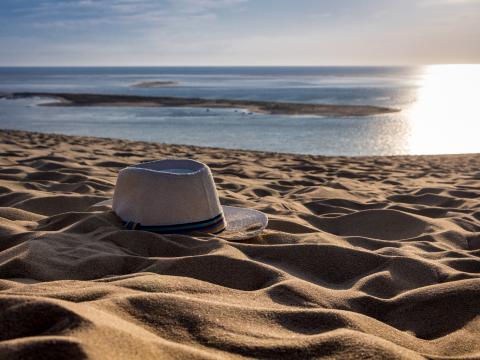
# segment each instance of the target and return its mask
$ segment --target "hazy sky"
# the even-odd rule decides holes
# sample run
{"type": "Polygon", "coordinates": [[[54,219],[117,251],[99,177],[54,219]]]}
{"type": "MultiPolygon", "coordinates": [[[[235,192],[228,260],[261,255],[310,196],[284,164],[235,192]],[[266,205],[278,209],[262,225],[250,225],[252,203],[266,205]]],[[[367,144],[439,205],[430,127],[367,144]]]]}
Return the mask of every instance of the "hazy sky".
{"type": "Polygon", "coordinates": [[[363,65],[457,63],[480,63],[480,0],[250,0],[0,0],[0,65],[363,65]]]}

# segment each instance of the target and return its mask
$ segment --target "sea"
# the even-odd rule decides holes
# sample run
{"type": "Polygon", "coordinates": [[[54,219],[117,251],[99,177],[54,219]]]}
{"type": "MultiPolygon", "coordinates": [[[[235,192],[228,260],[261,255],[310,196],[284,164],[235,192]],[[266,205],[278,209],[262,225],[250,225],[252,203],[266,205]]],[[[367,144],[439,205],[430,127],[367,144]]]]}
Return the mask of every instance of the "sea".
{"type": "Polygon", "coordinates": [[[96,136],[168,143],[301,154],[358,156],[385,155],[464,153],[480,152],[480,65],[432,65],[413,67],[0,67],[0,93],[29,92],[59,92],[156,96],[194,97],[210,99],[233,99],[347,105],[375,105],[399,109],[400,112],[364,117],[294,116],[253,113],[246,109],[107,107],[50,107],[41,105],[52,100],[47,98],[13,99],[0,99],[0,128],[64,134],[96,136]],[[155,88],[138,88],[135,84],[152,81],[173,81],[177,86],[155,88]]]}

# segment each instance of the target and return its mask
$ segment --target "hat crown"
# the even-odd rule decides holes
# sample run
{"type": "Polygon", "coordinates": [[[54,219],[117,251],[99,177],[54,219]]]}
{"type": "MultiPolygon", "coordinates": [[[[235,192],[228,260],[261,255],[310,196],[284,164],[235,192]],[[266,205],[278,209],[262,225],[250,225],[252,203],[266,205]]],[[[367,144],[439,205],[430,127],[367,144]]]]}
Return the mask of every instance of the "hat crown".
{"type": "Polygon", "coordinates": [[[132,222],[147,226],[163,226],[185,224],[201,222],[223,215],[213,177],[209,168],[201,162],[185,159],[174,159],[149,162],[128,167],[120,171],[118,176],[113,199],[113,209],[121,219],[127,222],[132,222]]]}

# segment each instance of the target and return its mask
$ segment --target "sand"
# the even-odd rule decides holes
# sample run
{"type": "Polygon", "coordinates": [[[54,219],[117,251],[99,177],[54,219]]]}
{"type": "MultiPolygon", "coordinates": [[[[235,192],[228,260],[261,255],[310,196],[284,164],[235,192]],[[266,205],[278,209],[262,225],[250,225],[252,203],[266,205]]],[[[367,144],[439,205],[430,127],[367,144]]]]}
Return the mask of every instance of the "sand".
{"type": "Polygon", "coordinates": [[[480,358],[480,155],[352,158],[301,156],[239,151],[12,131],[0,131],[0,359],[90,358],[95,359],[168,359],[191,358],[214,359],[247,357],[270,358],[390,358],[394,359],[447,358],[480,358]],[[117,216],[106,208],[94,208],[90,206],[111,196],[118,170],[130,164],[173,156],[196,158],[211,165],[223,204],[250,207],[269,214],[269,227],[261,236],[240,243],[209,236],[164,235],[124,230],[117,216]]]}
{"type": "Polygon", "coordinates": [[[271,114],[298,115],[329,116],[339,117],[346,116],[367,116],[398,112],[398,109],[366,105],[348,105],[314,104],[270,101],[239,100],[225,99],[212,99],[176,97],[145,96],[72,93],[28,92],[22,93],[0,94],[0,99],[5,98],[10,99],[44,97],[58,100],[55,102],[42,104],[39,106],[97,106],[120,107],[193,107],[209,109],[210,108],[231,108],[235,109],[244,108],[252,112],[271,114]]]}

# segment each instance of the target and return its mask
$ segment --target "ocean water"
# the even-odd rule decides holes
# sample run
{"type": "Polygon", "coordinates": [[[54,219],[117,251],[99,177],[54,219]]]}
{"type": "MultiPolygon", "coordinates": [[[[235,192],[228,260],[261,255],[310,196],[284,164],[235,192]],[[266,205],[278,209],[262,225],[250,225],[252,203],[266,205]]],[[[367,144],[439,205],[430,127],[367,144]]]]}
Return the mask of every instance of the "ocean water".
{"type": "Polygon", "coordinates": [[[480,152],[480,118],[479,103],[480,65],[442,65],[419,67],[181,67],[41,68],[0,68],[0,93],[27,91],[118,94],[262,100],[355,105],[376,105],[402,109],[399,113],[362,117],[289,116],[250,113],[244,109],[157,108],[125,107],[45,107],[40,105],[51,100],[42,98],[9,100],[0,98],[0,128],[154,141],[158,142],[307,154],[336,155],[381,155],[457,153],[480,152]],[[161,88],[138,88],[131,86],[142,81],[176,81],[178,86],[161,88]]]}

